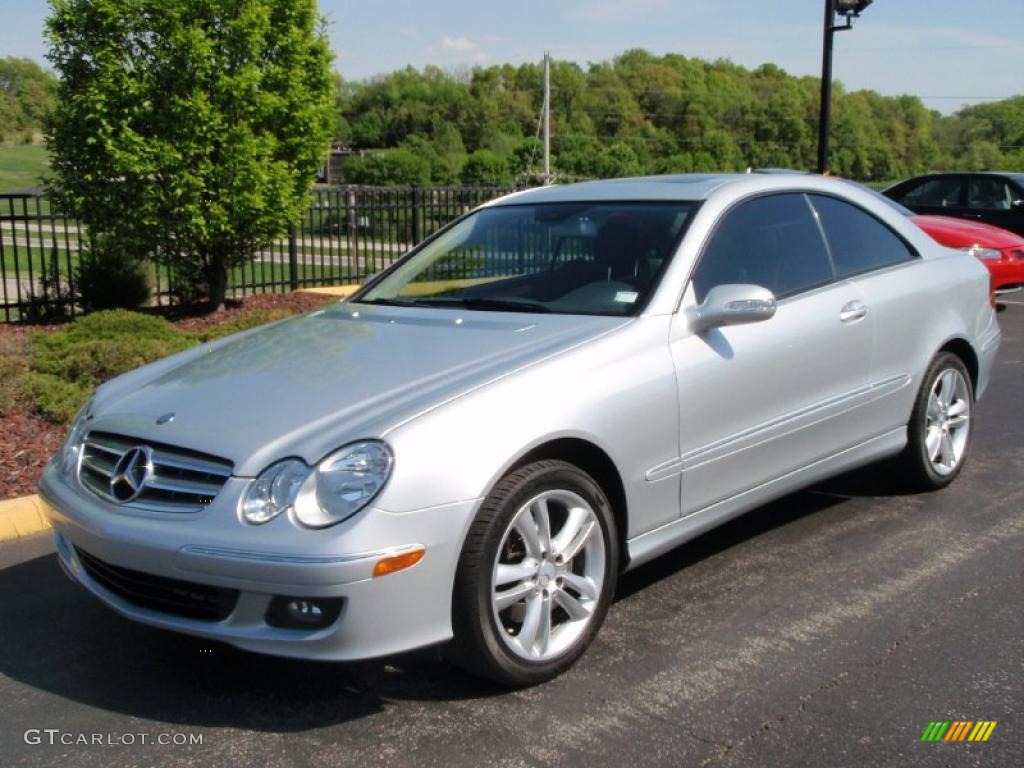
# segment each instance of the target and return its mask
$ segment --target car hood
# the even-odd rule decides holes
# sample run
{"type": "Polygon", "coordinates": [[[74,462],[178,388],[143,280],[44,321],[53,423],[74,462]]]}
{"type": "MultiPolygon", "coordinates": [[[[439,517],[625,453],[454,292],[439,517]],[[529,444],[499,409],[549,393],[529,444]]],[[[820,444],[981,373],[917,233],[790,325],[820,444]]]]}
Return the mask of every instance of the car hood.
{"type": "Polygon", "coordinates": [[[999,249],[1024,246],[1024,238],[1012,232],[986,223],[936,215],[917,215],[910,218],[914,223],[939,242],[950,247],[966,247],[977,245],[999,249]]]}
{"type": "Polygon", "coordinates": [[[327,309],[238,335],[147,366],[104,385],[97,393],[90,429],[130,436],[141,441],[181,447],[231,460],[238,476],[253,476],[275,460],[295,455],[312,464],[332,450],[352,440],[382,436],[391,427],[506,374],[630,323],[628,318],[484,312],[426,308],[396,308],[342,303],[327,309]]]}

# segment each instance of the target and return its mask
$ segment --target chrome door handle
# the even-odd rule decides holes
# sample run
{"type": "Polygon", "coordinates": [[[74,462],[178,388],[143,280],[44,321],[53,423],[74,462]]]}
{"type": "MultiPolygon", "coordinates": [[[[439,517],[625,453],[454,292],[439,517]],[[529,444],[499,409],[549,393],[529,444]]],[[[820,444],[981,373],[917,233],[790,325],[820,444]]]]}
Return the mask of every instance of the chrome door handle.
{"type": "Polygon", "coordinates": [[[858,300],[852,300],[844,305],[840,311],[839,315],[841,322],[848,323],[856,321],[865,317],[868,312],[867,306],[862,302],[858,300]]]}

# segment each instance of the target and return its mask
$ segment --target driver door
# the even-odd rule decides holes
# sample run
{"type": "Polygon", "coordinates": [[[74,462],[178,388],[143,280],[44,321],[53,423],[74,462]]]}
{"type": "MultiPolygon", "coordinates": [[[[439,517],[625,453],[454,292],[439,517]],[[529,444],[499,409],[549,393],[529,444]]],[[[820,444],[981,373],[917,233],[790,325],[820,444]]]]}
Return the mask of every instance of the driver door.
{"type": "Polygon", "coordinates": [[[690,515],[755,488],[864,440],[867,436],[856,407],[868,385],[872,343],[871,318],[860,311],[865,300],[856,284],[836,280],[826,246],[805,195],[788,193],[757,197],[727,212],[706,244],[671,328],[671,352],[677,373],[680,419],[682,515],[690,515]],[[725,284],[755,284],[772,290],[778,301],[775,317],[758,323],[714,328],[695,334],[691,329],[688,312],[698,305],[712,287],[725,284]]]}

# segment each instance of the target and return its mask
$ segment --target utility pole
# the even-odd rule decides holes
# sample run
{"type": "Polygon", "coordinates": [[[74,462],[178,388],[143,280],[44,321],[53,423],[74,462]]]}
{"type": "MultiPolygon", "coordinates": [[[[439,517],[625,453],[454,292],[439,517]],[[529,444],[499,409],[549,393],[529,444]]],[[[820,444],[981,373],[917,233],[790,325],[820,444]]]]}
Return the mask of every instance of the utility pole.
{"type": "Polygon", "coordinates": [[[833,41],[835,32],[852,29],[852,19],[858,17],[874,0],[825,0],[824,31],[818,149],[818,173],[825,174],[828,170],[832,78],[833,41]],[[845,18],[845,23],[839,26],[836,22],[837,15],[845,18]]]}
{"type": "Polygon", "coordinates": [[[550,185],[552,180],[550,164],[550,113],[551,109],[550,86],[550,52],[544,52],[544,82],[543,105],[543,185],[550,185]]]}
{"type": "Polygon", "coordinates": [[[832,77],[832,61],[834,32],[835,0],[825,0],[825,13],[823,47],[823,55],[820,106],[818,149],[818,173],[823,174],[827,172],[828,166],[832,77]]]}

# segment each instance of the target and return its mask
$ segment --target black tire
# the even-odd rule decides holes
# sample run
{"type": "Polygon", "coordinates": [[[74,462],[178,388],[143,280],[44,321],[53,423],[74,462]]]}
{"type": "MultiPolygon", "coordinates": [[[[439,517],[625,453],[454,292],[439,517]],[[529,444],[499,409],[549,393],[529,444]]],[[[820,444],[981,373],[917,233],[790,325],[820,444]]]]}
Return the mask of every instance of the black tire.
{"type": "Polygon", "coordinates": [[[959,475],[967,461],[973,436],[974,396],[972,379],[961,357],[949,352],[941,352],[931,362],[922,381],[908,424],[908,442],[902,453],[895,458],[891,465],[895,481],[903,489],[916,492],[936,490],[946,487],[959,475]],[[961,458],[953,470],[947,474],[941,474],[934,468],[925,443],[928,402],[930,394],[938,379],[944,372],[951,369],[956,370],[966,384],[970,408],[968,420],[966,441],[961,458]]]}
{"type": "Polygon", "coordinates": [[[545,460],[526,465],[509,473],[496,486],[484,501],[468,532],[459,560],[453,594],[452,611],[454,639],[445,652],[449,661],[471,673],[506,685],[529,686],[552,679],[571,667],[586,650],[601,626],[614,593],[619,566],[619,543],[612,510],[601,488],[590,476],[574,465],[558,460],[545,460]],[[513,653],[498,633],[505,630],[498,626],[492,608],[492,570],[505,534],[519,510],[539,493],[562,489],[577,494],[590,504],[597,520],[605,547],[603,584],[587,626],[579,638],[556,658],[543,661],[527,660],[513,653]]]}

